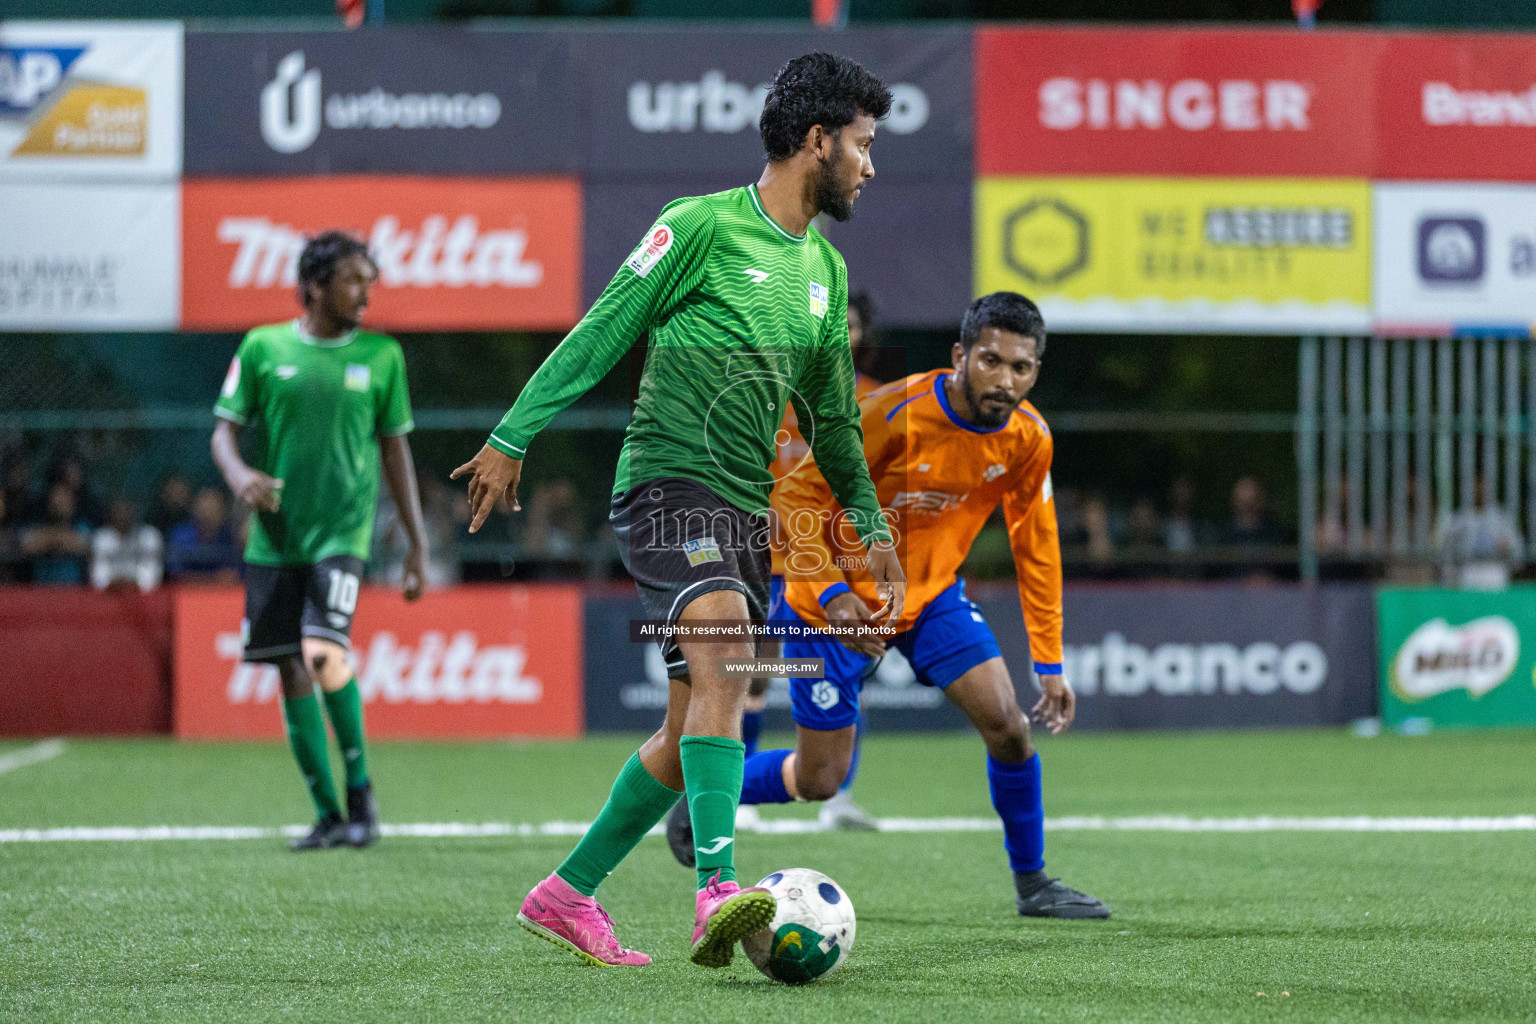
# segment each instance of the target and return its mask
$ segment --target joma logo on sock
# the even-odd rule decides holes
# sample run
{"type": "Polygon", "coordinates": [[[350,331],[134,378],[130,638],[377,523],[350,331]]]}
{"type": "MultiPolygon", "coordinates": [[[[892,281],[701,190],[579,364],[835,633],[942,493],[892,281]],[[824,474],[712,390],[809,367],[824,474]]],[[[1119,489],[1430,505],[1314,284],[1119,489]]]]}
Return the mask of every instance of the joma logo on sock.
{"type": "Polygon", "coordinates": [[[713,855],[718,853],[733,842],[733,837],[721,836],[715,839],[709,847],[698,847],[696,852],[706,855],[713,855]]]}

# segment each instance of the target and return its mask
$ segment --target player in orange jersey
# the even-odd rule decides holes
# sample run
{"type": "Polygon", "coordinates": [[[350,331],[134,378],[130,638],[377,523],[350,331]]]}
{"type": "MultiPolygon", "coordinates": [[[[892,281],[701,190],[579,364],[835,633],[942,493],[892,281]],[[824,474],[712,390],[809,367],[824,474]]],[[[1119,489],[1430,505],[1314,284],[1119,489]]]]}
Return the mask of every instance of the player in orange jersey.
{"type": "Polygon", "coordinates": [[[1015,293],[997,292],[977,300],[967,311],[949,369],[909,376],[861,399],[865,453],[882,507],[890,518],[908,576],[908,604],[883,637],[869,626],[879,601],[853,534],[812,461],[789,475],[774,492],[775,508],[788,537],[786,602],[804,630],[784,642],[785,657],[822,659],[821,677],[790,679],[798,749],[759,752],[746,762],[743,804],[827,799],[836,793],[853,757],[862,679],[889,645],[901,650],[923,683],[937,687],[972,720],[985,742],[992,800],[1001,817],[1020,915],[1065,918],[1106,918],[1111,911],[1104,903],[1045,876],[1040,766],[1027,721],[993,635],[956,574],[978,532],[1001,503],[1017,570],[1022,610],[1042,695],[1032,710],[1035,720],[1057,734],[1069,728],[1075,714],[1075,697],[1061,670],[1062,599],[1060,553],[1050,479],[1053,444],[1048,426],[1025,397],[1038,377],[1047,335],[1035,304],[1015,293]]]}

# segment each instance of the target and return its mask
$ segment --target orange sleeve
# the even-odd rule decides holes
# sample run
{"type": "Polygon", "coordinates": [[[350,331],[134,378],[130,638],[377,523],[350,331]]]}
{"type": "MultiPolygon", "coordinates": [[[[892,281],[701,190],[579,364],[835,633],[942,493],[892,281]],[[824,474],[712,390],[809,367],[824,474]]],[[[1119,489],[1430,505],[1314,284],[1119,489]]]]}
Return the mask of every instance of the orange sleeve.
{"type": "Polygon", "coordinates": [[[1021,605],[1035,671],[1039,674],[1060,674],[1062,670],[1062,570],[1056,513],[1049,477],[1053,451],[1053,439],[1047,434],[1042,438],[1034,455],[1024,468],[1017,484],[1004,495],[1003,507],[1017,574],[1021,605]]]}
{"type": "MultiPolygon", "coordinates": [[[[839,506],[811,459],[783,480],[774,498],[774,505],[786,538],[785,576],[786,596],[791,606],[806,609],[819,606],[849,588],[850,579],[844,567],[847,557],[862,558],[864,551],[851,526],[838,523],[839,506]]],[[[885,418],[890,409],[899,404],[900,398],[883,397],[879,400],[861,403],[864,452],[877,492],[883,474],[900,455],[905,436],[885,418]]]]}

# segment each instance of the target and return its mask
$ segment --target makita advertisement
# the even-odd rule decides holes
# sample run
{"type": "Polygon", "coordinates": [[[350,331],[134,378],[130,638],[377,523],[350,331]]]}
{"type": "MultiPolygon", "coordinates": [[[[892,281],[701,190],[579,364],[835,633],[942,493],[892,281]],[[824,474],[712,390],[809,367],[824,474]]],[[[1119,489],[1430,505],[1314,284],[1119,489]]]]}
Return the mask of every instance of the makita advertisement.
{"type": "Polygon", "coordinates": [[[344,228],[366,238],[379,271],[366,322],[381,329],[459,330],[561,329],[579,320],[580,187],[574,180],[554,178],[497,179],[341,176],[279,179],[188,180],[182,187],[182,327],[195,330],[245,330],[256,324],[284,320],[294,315],[298,257],[306,237],[326,228],[344,228]]]}
{"type": "Polygon", "coordinates": [[[878,176],[968,181],[971,175],[972,123],[971,31],[958,27],[943,29],[850,29],[831,36],[810,31],[726,28],[591,33],[578,37],[585,69],[591,137],[590,172],[598,177],[635,179],[649,176],[725,172],[734,178],[755,173],[765,159],[757,127],[763,101],[775,73],[790,58],[825,48],[862,62],[890,86],[894,102],[890,116],[880,125],[873,157],[878,176]]]}
{"type": "MultiPolygon", "coordinates": [[[[394,589],[364,589],[352,631],[352,661],[367,713],[370,733],[381,738],[544,736],[577,736],[582,727],[581,591],[573,586],[472,586],[432,592],[410,605],[394,589]]],[[[242,663],[241,635],[244,598],[241,589],[200,587],[180,589],[175,596],[174,729],[180,738],[229,739],[277,738],[283,735],[280,686],[275,667],[242,663]]]]}
{"type": "MultiPolygon", "coordinates": [[[[856,201],[854,218],[844,223],[817,223],[848,264],[850,291],[868,291],[874,301],[877,326],[954,328],[971,300],[971,183],[942,180],[920,182],[877,175],[856,201]]],[[[641,182],[589,182],[585,191],[584,300],[592,303],[653,224],[664,204],[683,196],[707,194],[755,181],[758,165],[744,162],[736,171],[720,171],[710,175],[641,182]]]]}
{"type": "Polygon", "coordinates": [[[362,33],[195,32],[186,41],[187,174],[328,174],[375,171],[468,174],[572,170],[578,163],[583,133],[572,129],[577,116],[577,67],[569,35],[553,33],[493,33],[431,28],[374,28],[362,33]]]}

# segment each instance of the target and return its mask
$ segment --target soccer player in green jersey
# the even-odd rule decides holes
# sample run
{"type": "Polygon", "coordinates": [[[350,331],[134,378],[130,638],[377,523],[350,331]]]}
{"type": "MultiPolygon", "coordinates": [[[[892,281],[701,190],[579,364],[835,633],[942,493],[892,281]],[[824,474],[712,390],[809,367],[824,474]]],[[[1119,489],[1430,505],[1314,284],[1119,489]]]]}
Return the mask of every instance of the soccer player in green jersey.
{"type": "Polygon", "coordinates": [[[790,61],[777,73],[759,123],[769,161],[757,184],[669,204],[581,322],[541,366],[481,451],[452,475],[468,475],[474,532],[503,495],[514,511],[523,458],[537,433],[562,409],[601,379],[642,333],[649,332],[648,352],[614,487],[609,520],[648,615],[669,630],[663,649],[672,683],[665,723],[622,768],[605,806],[573,852],[525,898],[518,920],[529,930],[597,965],[644,965],[650,957],[621,946],[594,890],[686,791],[698,844],[693,962],[714,968],[730,963],[736,941],[770,923],[776,902],[763,888],[740,889],[734,867],[734,826],[744,764],[740,725],[749,674],[727,673],[722,659],[753,657],[750,624],[767,616],[770,569],[768,510],[777,435],[787,401],[861,541],[885,605],[878,617],[899,614],[906,585],[864,461],[846,316],[847,272],[842,259],[810,222],[820,212],[845,221],[860,190],[875,173],[869,155],[878,120],[890,112],[891,94],[880,81],[851,60],[818,52],[790,61]],[[702,623],[736,629],[736,639],[703,641],[688,634],[702,623]]]}
{"type": "Polygon", "coordinates": [[[427,539],[407,436],[413,425],[401,346],[392,338],[358,329],[377,270],[363,241],[333,230],[308,241],[298,260],[299,296],[305,311],[297,320],[252,329],[238,348],[214,411],[219,418],[212,440],[213,456],[232,492],[255,509],[245,553],[246,618],[242,625],[245,661],[276,664],[282,682],[284,714],[289,741],[319,815],[313,830],[291,844],[295,851],[370,845],[378,835],[378,812],[368,774],[361,698],[348,659],[351,625],[372,534],[381,462],[410,541],[402,587],[408,601],[420,597],[425,577],[427,539]],[[317,683],[344,759],[347,817],[343,818],[331,774],[317,683]],[[257,416],[263,425],[264,454],[256,468],[244,462],[238,447],[239,428],[257,416]]]}

